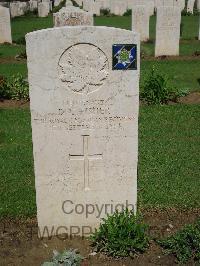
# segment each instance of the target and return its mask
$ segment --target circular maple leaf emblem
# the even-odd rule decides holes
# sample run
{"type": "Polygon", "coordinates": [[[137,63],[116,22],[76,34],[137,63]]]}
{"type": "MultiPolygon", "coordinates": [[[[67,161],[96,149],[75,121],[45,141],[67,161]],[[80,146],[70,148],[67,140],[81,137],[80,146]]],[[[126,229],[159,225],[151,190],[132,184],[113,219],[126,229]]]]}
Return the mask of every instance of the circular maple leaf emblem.
{"type": "Polygon", "coordinates": [[[108,75],[108,60],[105,54],[101,49],[94,45],[85,43],[81,43],[72,46],[65,51],[60,58],[59,63],[59,75],[60,79],[65,86],[70,89],[74,92],[84,94],[88,94],[98,90],[104,83],[108,75]]]}

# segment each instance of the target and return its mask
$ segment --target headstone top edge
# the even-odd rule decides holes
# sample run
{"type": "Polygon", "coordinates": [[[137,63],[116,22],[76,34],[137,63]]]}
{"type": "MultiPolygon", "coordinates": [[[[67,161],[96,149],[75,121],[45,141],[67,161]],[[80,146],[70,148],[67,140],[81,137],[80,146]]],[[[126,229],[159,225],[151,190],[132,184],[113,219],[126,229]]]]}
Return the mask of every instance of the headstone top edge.
{"type": "Polygon", "coordinates": [[[57,27],[45,29],[40,30],[31,32],[26,34],[25,37],[26,40],[30,37],[38,35],[49,32],[50,34],[50,32],[61,31],[59,32],[68,31],[74,31],[78,29],[87,30],[93,29],[94,31],[99,30],[104,30],[116,32],[126,33],[131,35],[135,37],[135,38],[139,38],[139,33],[138,33],[134,31],[118,28],[113,27],[99,26],[88,26],[82,25],[84,26],[78,25],[80,26],[67,26],[57,27]]]}

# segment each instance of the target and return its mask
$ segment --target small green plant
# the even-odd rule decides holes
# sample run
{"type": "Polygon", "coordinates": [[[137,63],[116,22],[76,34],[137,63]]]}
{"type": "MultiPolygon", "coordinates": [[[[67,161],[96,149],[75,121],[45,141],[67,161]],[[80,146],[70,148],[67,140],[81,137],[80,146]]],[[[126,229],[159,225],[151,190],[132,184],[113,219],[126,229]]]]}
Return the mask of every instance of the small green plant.
{"type": "Polygon", "coordinates": [[[54,253],[53,257],[52,262],[45,262],[41,265],[44,266],[77,266],[81,265],[83,258],[80,254],[78,254],[76,250],[69,249],[71,250],[65,250],[64,252],[60,253],[56,251],[52,252],[54,253]]]}
{"type": "Polygon", "coordinates": [[[125,13],[124,12],[123,16],[131,16],[132,14],[132,9],[127,9],[125,13]]]}
{"type": "Polygon", "coordinates": [[[143,91],[142,92],[140,96],[142,100],[143,100],[148,104],[165,104],[169,102],[167,101],[174,100],[176,97],[176,91],[171,87],[169,83],[169,79],[164,75],[156,70],[154,66],[153,67],[149,74],[145,80],[143,85],[142,86],[143,91]]]}
{"type": "Polygon", "coordinates": [[[19,74],[15,75],[14,75],[11,77],[9,79],[1,76],[0,79],[0,99],[4,99],[23,100],[29,100],[29,89],[28,82],[19,74]]]}
{"type": "Polygon", "coordinates": [[[130,256],[132,257],[138,253],[145,251],[149,244],[149,240],[146,233],[147,227],[145,224],[143,224],[137,216],[135,216],[134,212],[126,209],[122,212],[117,211],[113,214],[106,217],[100,225],[99,229],[97,230],[91,235],[90,240],[92,241],[92,245],[96,251],[100,252],[104,252],[108,255],[115,257],[125,257],[130,256]]]}
{"type": "Polygon", "coordinates": [[[5,77],[1,76],[0,77],[0,100],[3,99],[1,100],[6,99],[11,99],[11,93],[7,85],[7,81],[5,77]]]}
{"type": "Polygon", "coordinates": [[[27,59],[27,57],[26,50],[22,51],[18,54],[15,56],[15,59],[21,60],[22,59],[27,59]]]}
{"type": "Polygon", "coordinates": [[[25,37],[21,37],[19,38],[14,42],[17,44],[26,45],[26,42],[25,37]]]}
{"type": "Polygon", "coordinates": [[[100,15],[103,16],[110,16],[110,10],[108,9],[101,9],[100,11],[100,15]]]}
{"type": "Polygon", "coordinates": [[[168,254],[172,254],[176,256],[177,260],[181,263],[186,263],[189,259],[193,258],[194,260],[198,260],[200,264],[200,219],[194,224],[188,225],[183,228],[183,229],[179,231],[173,236],[171,236],[163,240],[158,241],[159,244],[165,249],[168,254]]]}
{"type": "Polygon", "coordinates": [[[190,92],[191,91],[187,88],[181,88],[183,89],[179,89],[176,93],[176,96],[175,96],[177,100],[180,96],[181,97],[187,96],[190,92]]]}
{"type": "Polygon", "coordinates": [[[11,99],[16,100],[29,100],[29,89],[28,82],[24,80],[23,76],[19,74],[12,76],[11,78],[7,80],[7,86],[9,89],[11,95],[11,99]]]}

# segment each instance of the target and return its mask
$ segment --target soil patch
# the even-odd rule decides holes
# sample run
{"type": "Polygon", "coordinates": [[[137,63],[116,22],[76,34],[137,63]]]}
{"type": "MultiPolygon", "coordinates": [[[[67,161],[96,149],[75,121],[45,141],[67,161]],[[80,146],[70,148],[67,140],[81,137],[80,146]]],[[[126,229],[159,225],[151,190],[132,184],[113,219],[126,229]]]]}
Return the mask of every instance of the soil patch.
{"type": "Polygon", "coordinates": [[[187,95],[188,96],[180,97],[178,101],[179,103],[188,104],[200,104],[200,92],[193,92],[189,94],[187,95]]]}
{"type": "Polygon", "coordinates": [[[13,63],[26,63],[26,59],[24,59],[18,58],[18,59],[14,57],[1,57],[0,60],[0,64],[13,63]]]}
{"type": "MultiPolygon", "coordinates": [[[[54,237],[39,239],[37,235],[37,225],[36,218],[30,219],[7,219],[9,218],[0,220],[0,265],[40,266],[45,261],[51,261],[53,250],[61,251],[65,249],[73,248],[78,249],[81,254],[86,258],[83,264],[84,266],[91,265],[98,266],[96,265],[107,266],[105,265],[114,266],[129,266],[140,265],[144,266],[149,265],[175,265],[176,263],[174,256],[170,255],[164,255],[160,247],[152,239],[149,249],[143,254],[139,255],[133,259],[129,258],[117,260],[106,256],[102,254],[98,254],[94,256],[90,255],[92,251],[89,240],[76,237],[70,239],[65,236],[54,237]]],[[[200,217],[200,209],[179,210],[175,209],[158,210],[152,209],[147,210],[143,210],[144,220],[150,226],[149,231],[152,238],[153,239],[161,238],[172,234],[185,225],[193,222],[200,217]]],[[[187,265],[194,265],[194,262],[190,261],[187,265]]]]}
{"type": "Polygon", "coordinates": [[[0,108],[4,109],[5,108],[22,108],[29,107],[30,105],[29,101],[17,100],[1,100],[0,98],[0,108]]]}

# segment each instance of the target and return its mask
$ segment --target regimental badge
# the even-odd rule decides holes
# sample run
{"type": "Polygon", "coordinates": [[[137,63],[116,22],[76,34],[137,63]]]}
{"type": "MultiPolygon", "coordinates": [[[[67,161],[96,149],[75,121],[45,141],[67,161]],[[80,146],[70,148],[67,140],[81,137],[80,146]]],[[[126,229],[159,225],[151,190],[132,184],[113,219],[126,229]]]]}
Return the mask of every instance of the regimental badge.
{"type": "Polygon", "coordinates": [[[113,70],[137,70],[137,45],[135,44],[114,44],[112,50],[113,48],[113,70]]]}

